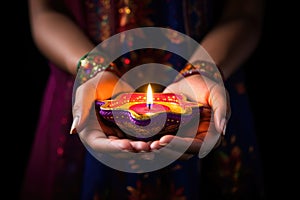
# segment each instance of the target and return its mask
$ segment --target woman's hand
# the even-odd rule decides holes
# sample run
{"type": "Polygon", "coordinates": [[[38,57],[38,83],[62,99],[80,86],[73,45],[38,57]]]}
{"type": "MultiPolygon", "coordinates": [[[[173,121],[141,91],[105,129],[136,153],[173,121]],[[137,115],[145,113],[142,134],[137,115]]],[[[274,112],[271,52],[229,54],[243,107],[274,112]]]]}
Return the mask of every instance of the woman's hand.
{"type": "Polygon", "coordinates": [[[158,150],[164,153],[168,156],[172,156],[173,155],[178,157],[178,153],[183,152],[182,159],[187,159],[197,154],[201,158],[205,156],[215,147],[220,143],[221,139],[220,135],[225,133],[226,125],[230,115],[230,107],[227,92],[222,83],[217,83],[207,78],[197,74],[185,78],[168,86],[163,92],[170,93],[184,94],[189,100],[198,102],[204,105],[204,107],[200,114],[199,124],[188,124],[183,128],[185,132],[185,137],[175,135],[166,135],[160,138],[160,140],[152,142],[151,147],[152,150],[158,150]],[[187,149],[186,148],[186,144],[190,144],[187,149]],[[170,142],[172,142],[169,147],[170,142]]]}
{"type": "Polygon", "coordinates": [[[140,152],[149,151],[150,147],[148,143],[140,141],[133,141],[125,138],[121,130],[116,127],[108,126],[100,120],[97,119],[97,117],[94,104],[96,99],[101,100],[109,99],[117,94],[128,92],[133,92],[133,88],[111,72],[104,71],[99,73],[93,78],[85,82],[76,89],[73,106],[73,112],[74,120],[71,129],[71,134],[76,132],[79,134],[80,138],[85,146],[95,157],[100,156],[104,153],[117,157],[126,157],[126,152],[140,152]]]}

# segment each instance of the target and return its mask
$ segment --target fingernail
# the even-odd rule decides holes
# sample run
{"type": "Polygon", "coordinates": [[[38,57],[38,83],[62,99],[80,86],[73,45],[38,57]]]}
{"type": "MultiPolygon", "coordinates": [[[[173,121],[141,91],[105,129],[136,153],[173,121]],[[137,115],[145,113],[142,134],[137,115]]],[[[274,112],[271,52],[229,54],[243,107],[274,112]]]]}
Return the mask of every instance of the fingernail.
{"type": "Polygon", "coordinates": [[[70,134],[74,134],[77,133],[76,126],[77,126],[79,121],[79,117],[77,116],[76,116],[73,121],[72,124],[70,132],[70,134]]]}
{"type": "Polygon", "coordinates": [[[225,123],[222,133],[223,137],[224,136],[226,131],[227,125],[225,123]]]}
{"type": "Polygon", "coordinates": [[[219,125],[221,133],[224,135],[225,134],[224,131],[226,128],[226,120],[227,119],[223,118],[220,123],[220,127],[219,125]]]}
{"type": "Polygon", "coordinates": [[[159,143],[160,146],[166,146],[168,144],[166,143],[159,143]]]}

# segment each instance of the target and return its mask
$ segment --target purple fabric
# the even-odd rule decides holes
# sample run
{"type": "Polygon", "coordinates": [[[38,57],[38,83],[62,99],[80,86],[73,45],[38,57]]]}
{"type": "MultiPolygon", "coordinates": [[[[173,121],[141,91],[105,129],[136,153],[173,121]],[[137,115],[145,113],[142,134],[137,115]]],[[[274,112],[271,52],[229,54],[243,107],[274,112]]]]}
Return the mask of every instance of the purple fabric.
{"type": "MultiPolygon", "coordinates": [[[[72,103],[72,94],[74,77],[59,69],[53,64],[49,63],[50,71],[49,77],[44,94],[39,116],[40,116],[37,127],[26,172],[24,176],[23,188],[21,192],[21,199],[27,200],[74,199],[79,199],[80,186],[83,163],[83,158],[85,150],[78,136],[69,134],[72,121],[71,109],[72,103]]],[[[81,28],[86,29],[85,19],[81,10],[83,7],[83,1],[79,0],[64,0],[68,8],[71,16],[81,28]]]]}
{"type": "Polygon", "coordinates": [[[69,134],[72,121],[71,109],[72,103],[72,92],[74,79],[75,78],[58,69],[55,65],[50,64],[51,71],[43,99],[43,103],[41,108],[39,121],[34,140],[26,174],[25,175],[24,188],[22,194],[22,199],[31,200],[40,199],[38,200],[68,199],[73,196],[73,199],[79,198],[81,174],[83,165],[83,157],[85,150],[78,136],[69,134]],[[62,198],[54,198],[59,195],[62,198]]]}

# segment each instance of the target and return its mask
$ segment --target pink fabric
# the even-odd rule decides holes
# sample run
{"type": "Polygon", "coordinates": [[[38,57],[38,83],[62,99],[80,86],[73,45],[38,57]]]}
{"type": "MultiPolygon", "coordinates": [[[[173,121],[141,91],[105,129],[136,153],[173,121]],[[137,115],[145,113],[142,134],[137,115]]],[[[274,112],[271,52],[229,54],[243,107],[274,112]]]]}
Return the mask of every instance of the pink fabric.
{"type": "MultiPolygon", "coordinates": [[[[23,188],[21,192],[21,199],[28,200],[48,200],[59,199],[55,196],[59,194],[65,200],[70,198],[74,199],[79,198],[81,176],[83,161],[83,157],[85,150],[78,136],[69,134],[72,121],[72,116],[71,112],[74,77],[59,69],[54,65],[49,62],[50,72],[49,77],[44,94],[40,112],[40,116],[34,139],[30,157],[28,161],[27,171],[24,176],[23,188]],[[71,146],[74,148],[65,148],[71,146]],[[71,186],[69,183],[73,183],[71,186]]],[[[85,19],[81,10],[83,6],[83,1],[79,0],[65,0],[71,15],[81,28],[85,29],[85,19]]]]}
{"type": "Polygon", "coordinates": [[[70,135],[69,132],[72,121],[71,109],[73,82],[75,78],[69,75],[50,64],[51,71],[46,89],[44,95],[43,103],[41,108],[40,117],[33,144],[31,157],[30,157],[24,183],[24,189],[22,193],[22,199],[30,200],[39,199],[47,200],[54,199],[56,194],[66,193],[66,195],[72,193],[72,195],[79,197],[79,195],[82,166],[83,162],[84,148],[77,135],[70,135]],[[73,180],[74,185],[64,185],[64,180],[73,180]],[[69,152],[65,151],[70,144],[74,147],[69,152]],[[55,176],[59,179],[54,179],[55,176]]]}

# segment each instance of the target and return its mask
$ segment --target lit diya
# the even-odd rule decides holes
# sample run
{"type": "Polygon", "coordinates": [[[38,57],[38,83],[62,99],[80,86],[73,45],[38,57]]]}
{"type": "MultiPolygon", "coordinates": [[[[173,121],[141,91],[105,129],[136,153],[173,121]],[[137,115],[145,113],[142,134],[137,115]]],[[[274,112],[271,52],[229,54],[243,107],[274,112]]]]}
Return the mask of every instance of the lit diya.
{"type": "Polygon", "coordinates": [[[202,109],[203,105],[196,102],[188,101],[186,97],[183,95],[171,93],[153,93],[150,83],[148,86],[147,93],[124,93],[119,95],[114,99],[101,101],[97,99],[95,104],[98,118],[99,119],[103,120],[111,125],[117,125],[129,138],[139,140],[144,140],[144,141],[156,139],[165,134],[175,134],[179,127],[188,123],[194,117],[199,115],[202,109]]]}

